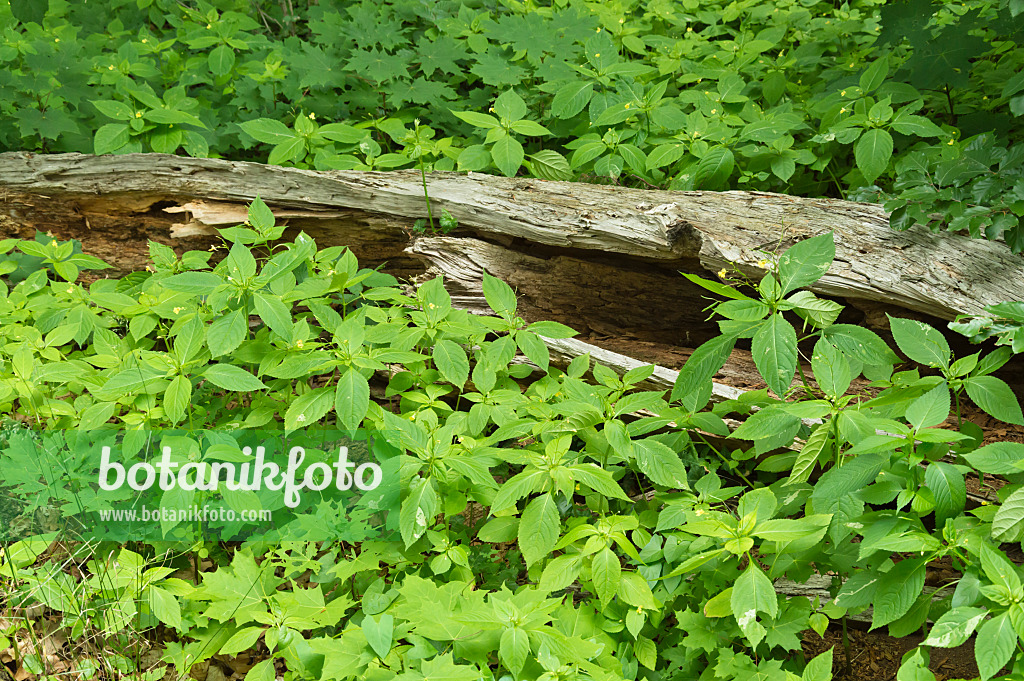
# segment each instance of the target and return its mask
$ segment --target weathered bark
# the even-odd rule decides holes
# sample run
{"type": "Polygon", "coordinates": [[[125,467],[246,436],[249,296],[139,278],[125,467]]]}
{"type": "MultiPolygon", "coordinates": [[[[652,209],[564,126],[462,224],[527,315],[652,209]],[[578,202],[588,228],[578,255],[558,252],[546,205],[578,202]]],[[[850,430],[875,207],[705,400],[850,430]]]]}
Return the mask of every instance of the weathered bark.
{"type": "MultiPolygon", "coordinates": [[[[1004,244],[918,230],[891,232],[882,206],[824,199],[808,199],[758,192],[664,192],[469,174],[435,173],[428,183],[434,210],[448,209],[461,223],[460,235],[474,233],[539,258],[568,257],[629,269],[669,281],[678,269],[714,272],[731,262],[754,277],[761,254],[805,237],[835,230],[837,245],[836,263],[813,290],[853,300],[878,301],[946,319],[1006,300],[1024,300],[1024,259],[1012,254],[1004,244]]],[[[250,163],[149,154],[95,157],[81,154],[41,155],[10,153],[0,155],[0,186],[8,209],[2,227],[7,233],[31,226],[87,234],[91,228],[142,246],[140,235],[173,238],[172,227],[187,240],[213,234],[202,209],[192,208],[190,220],[173,219],[165,210],[199,200],[244,204],[259,195],[276,209],[301,211],[288,221],[327,243],[352,243],[354,250],[376,260],[400,259],[401,230],[425,214],[422,187],[416,172],[371,173],[352,171],[322,173],[250,163]]],[[[144,249],[137,246],[106,254],[116,263],[135,267],[144,249]]],[[[398,269],[416,270],[409,260],[401,260],[398,269]]]]}

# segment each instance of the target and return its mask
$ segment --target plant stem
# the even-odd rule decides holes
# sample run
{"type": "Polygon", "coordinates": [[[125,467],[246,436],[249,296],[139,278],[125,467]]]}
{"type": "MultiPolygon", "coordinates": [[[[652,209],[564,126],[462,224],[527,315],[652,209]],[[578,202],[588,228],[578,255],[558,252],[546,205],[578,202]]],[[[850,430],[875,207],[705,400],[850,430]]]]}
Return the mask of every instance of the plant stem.
{"type": "Polygon", "coordinates": [[[418,160],[419,168],[421,172],[421,176],[428,215],[428,220],[431,232],[434,232],[434,225],[430,200],[428,193],[424,167],[421,154],[418,160]]]}

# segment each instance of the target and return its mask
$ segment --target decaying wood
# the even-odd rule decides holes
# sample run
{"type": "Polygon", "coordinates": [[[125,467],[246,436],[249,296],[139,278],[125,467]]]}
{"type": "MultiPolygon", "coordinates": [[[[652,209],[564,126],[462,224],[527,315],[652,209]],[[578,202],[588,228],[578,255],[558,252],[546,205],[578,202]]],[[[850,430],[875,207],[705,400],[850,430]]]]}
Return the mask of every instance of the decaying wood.
{"type": "MultiPolygon", "coordinates": [[[[804,596],[813,601],[817,597],[822,605],[833,599],[830,590],[832,583],[832,577],[820,575],[813,575],[808,581],[801,583],[786,579],[780,579],[775,581],[774,585],[777,592],[788,597],[804,596]]],[[[940,588],[925,586],[922,593],[931,594],[933,602],[939,601],[949,596],[951,592],[950,587],[940,588]]],[[[868,608],[860,613],[849,615],[849,619],[857,622],[870,623],[873,615],[873,608],[868,608]]]]}
{"type": "MultiPolygon", "coordinates": [[[[809,199],[759,192],[680,192],[650,191],[470,174],[434,173],[427,182],[435,211],[447,209],[461,222],[460,236],[473,234],[488,241],[513,239],[510,248],[540,259],[568,257],[627,268],[669,282],[678,270],[714,272],[731,262],[753,277],[764,252],[791,245],[795,240],[835,230],[838,258],[829,272],[813,289],[823,294],[884,303],[947,319],[959,313],[979,313],[985,305],[1008,300],[1024,300],[1024,260],[1002,244],[916,229],[905,232],[891,232],[882,206],[825,199],[809,199]]],[[[164,212],[198,200],[245,204],[258,194],[276,210],[298,210],[303,214],[288,221],[326,243],[348,243],[385,261],[400,255],[401,248],[388,248],[366,231],[391,239],[426,213],[419,175],[411,171],[381,173],[342,171],[324,173],[250,163],[149,154],[111,156],[0,154],[0,183],[6,208],[2,231],[44,226],[84,234],[99,227],[110,238],[139,241],[150,228],[170,240],[170,224],[189,225],[196,240],[206,211],[196,209],[189,220],[164,212]]],[[[145,242],[133,254],[114,249],[106,257],[134,266],[145,242]]]]}

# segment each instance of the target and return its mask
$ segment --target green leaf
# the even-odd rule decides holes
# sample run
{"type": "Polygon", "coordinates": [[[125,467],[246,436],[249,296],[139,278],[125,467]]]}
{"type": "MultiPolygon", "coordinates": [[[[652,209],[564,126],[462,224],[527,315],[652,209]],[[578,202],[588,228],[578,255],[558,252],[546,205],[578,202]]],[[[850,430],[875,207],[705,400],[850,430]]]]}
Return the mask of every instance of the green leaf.
{"type": "Polygon", "coordinates": [[[516,295],[510,286],[500,279],[484,272],[482,286],[484,295],[489,307],[497,314],[505,318],[511,319],[515,314],[517,307],[516,295]]]}
{"type": "Polygon", "coordinates": [[[856,164],[868,182],[872,183],[887,170],[893,151],[893,139],[888,132],[879,128],[866,131],[854,144],[854,153],[856,164]]]}
{"type": "Polygon", "coordinates": [[[890,456],[886,453],[860,454],[847,461],[841,466],[830,468],[816,483],[812,496],[815,512],[820,513],[832,512],[838,506],[841,499],[875,481],[878,474],[888,462],[890,456]]]}
{"type": "Polygon", "coordinates": [[[557,507],[553,498],[550,493],[546,493],[530,501],[523,513],[519,527],[519,534],[518,539],[521,553],[528,567],[545,557],[553,550],[558,540],[560,527],[560,519],[557,507]]]}
{"type": "Polygon", "coordinates": [[[250,136],[261,142],[277,145],[293,140],[297,137],[295,132],[276,119],[261,118],[240,123],[239,127],[250,136]]]}
{"type": "Polygon", "coordinates": [[[292,320],[290,305],[286,305],[279,296],[256,291],[254,295],[255,311],[267,326],[277,334],[287,341],[291,341],[292,331],[292,320]]]}
{"type": "Polygon", "coordinates": [[[694,413],[705,407],[713,392],[713,378],[729,359],[737,339],[725,336],[718,336],[704,343],[693,352],[680,371],[674,384],[671,396],[672,401],[679,400],[688,413],[694,413]]]}
{"type": "Polygon", "coordinates": [[[771,581],[757,566],[751,563],[737,580],[732,590],[730,601],[732,613],[742,631],[752,645],[756,646],[764,636],[765,630],[756,620],[757,612],[763,612],[774,618],[778,613],[778,605],[777,596],[771,581]]]}
{"type": "Polygon", "coordinates": [[[288,163],[298,162],[303,159],[306,153],[307,145],[305,138],[300,137],[296,137],[279,144],[274,147],[268,157],[267,163],[271,165],[280,165],[288,163]]]}
{"type": "Polygon", "coordinates": [[[394,638],[394,617],[386,612],[376,618],[368,616],[364,617],[361,627],[368,644],[381,660],[386,657],[391,650],[394,638]]]}
{"type": "Polygon", "coordinates": [[[990,375],[970,377],[964,382],[968,395],[975,404],[990,415],[1006,423],[1018,425],[1024,425],[1024,416],[1016,396],[1008,385],[1000,379],[990,375]]]}
{"type": "Polygon", "coordinates": [[[634,454],[639,468],[653,483],[673,489],[688,489],[687,476],[687,471],[678,454],[665,444],[653,438],[647,438],[633,441],[634,454]]]}
{"type": "Polygon", "coordinates": [[[1015,565],[1008,559],[1004,553],[993,548],[986,542],[981,545],[980,553],[982,570],[987,578],[994,584],[1003,587],[1012,594],[1017,594],[1021,589],[1021,581],[1015,565]]]}
{"type": "Polygon", "coordinates": [[[780,256],[778,264],[779,278],[782,289],[781,295],[784,296],[795,290],[809,285],[817,281],[827,272],[835,257],[834,235],[830,232],[797,243],[780,256]]]}
{"type": "Polygon", "coordinates": [[[255,664],[245,675],[244,681],[274,681],[275,677],[275,658],[271,657],[263,660],[255,664]]]}
{"type": "Polygon", "coordinates": [[[959,516],[963,512],[966,501],[966,486],[963,474],[953,465],[943,462],[929,462],[925,475],[925,484],[932,493],[935,500],[935,520],[936,528],[944,527],[946,519],[959,516]]]}
{"type": "Polygon", "coordinates": [[[815,427],[798,454],[796,460],[793,464],[790,477],[786,482],[787,486],[806,482],[814,470],[819,459],[830,441],[830,423],[823,423],[815,427]]]}
{"type": "Polygon", "coordinates": [[[212,73],[217,76],[223,76],[229,74],[234,65],[236,58],[235,52],[229,45],[221,44],[210,52],[208,59],[208,64],[212,73]]]}
{"type": "Polygon", "coordinates": [[[755,333],[752,342],[752,355],[758,370],[768,385],[780,398],[786,394],[795,376],[797,357],[797,343],[796,332],[790,323],[786,321],[781,312],[776,312],[755,333]]]}
{"type": "Polygon", "coordinates": [[[833,399],[843,395],[849,388],[853,377],[851,369],[845,356],[828,340],[821,338],[816,342],[811,359],[812,370],[820,388],[833,399]]]}
{"type": "Polygon", "coordinates": [[[288,408],[285,415],[285,429],[289,431],[299,428],[308,428],[319,422],[328,412],[334,404],[335,392],[335,386],[326,386],[300,395],[288,408]]]}
{"type": "Polygon", "coordinates": [[[187,408],[191,402],[192,390],[192,385],[189,379],[184,376],[176,376],[171,382],[164,394],[164,411],[172,423],[178,423],[183,419],[187,408]]]}
{"type": "Polygon", "coordinates": [[[932,627],[927,638],[920,645],[945,648],[955,648],[966,642],[977,627],[988,616],[988,611],[983,608],[961,606],[952,609],[941,616],[932,627]]]}
{"type": "Polygon", "coordinates": [[[107,154],[118,151],[127,145],[130,139],[129,128],[127,124],[119,123],[110,123],[99,128],[96,132],[94,138],[94,153],[98,155],[107,154]]]}
{"type": "Polygon", "coordinates": [[[949,368],[950,349],[946,340],[940,332],[928,325],[918,321],[909,319],[896,318],[889,316],[890,329],[899,349],[911,360],[927,366],[938,368],[949,368]]]}
{"type": "Polygon", "coordinates": [[[238,366],[221,363],[217,363],[209,366],[204,370],[202,375],[213,384],[223,389],[238,392],[249,392],[268,389],[266,385],[252,374],[238,366]]]}
{"type": "Polygon", "coordinates": [[[423,535],[438,513],[439,500],[431,480],[427,478],[416,477],[410,482],[408,495],[402,501],[399,522],[400,530],[406,549],[423,535]]]}
{"type": "Polygon", "coordinates": [[[1001,475],[1007,475],[1019,473],[1024,469],[1024,444],[1012,442],[995,442],[968,453],[964,457],[970,465],[980,472],[1001,475]]]}
{"type": "Polygon", "coordinates": [[[906,410],[906,420],[917,430],[934,426],[944,422],[949,415],[951,406],[951,398],[949,388],[944,381],[934,388],[912,401],[906,410]]]}
{"type": "Polygon", "coordinates": [[[529,331],[522,329],[516,332],[515,337],[516,344],[525,356],[546,372],[548,371],[550,359],[550,353],[545,343],[535,334],[529,331]]]}
{"type": "Polygon", "coordinates": [[[220,649],[220,654],[232,656],[249,649],[253,648],[265,629],[264,627],[252,626],[242,628],[233,635],[228,640],[220,649]]]}
{"type": "Polygon", "coordinates": [[[238,124],[249,136],[254,138],[258,141],[264,142],[268,144],[281,144],[296,138],[295,131],[290,128],[280,121],[274,119],[264,118],[260,118],[253,120],[238,124]]]}
{"type": "Polygon", "coordinates": [[[216,288],[224,283],[222,277],[211,272],[194,271],[177,274],[159,281],[160,285],[168,290],[203,295],[207,295],[213,292],[216,288]]]}
{"type": "Polygon", "coordinates": [[[732,151],[724,147],[716,147],[709,150],[698,162],[694,171],[694,187],[702,189],[717,189],[727,184],[735,166],[735,159],[732,151]]]}
{"type": "Polygon", "coordinates": [[[833,648],[828,648],[827,650],[813,658],[808,662],[804,669],[801,677],[801,681],[831,681],[833,678],[832,670],[833,660],[833,648]]]}
{"type": "Polygon", "coordinates": [[[237,309],[218,318],[207,328],[206,341],[212,357],[216,358],[227,354],[235,350],[246,337],[248,318],[243,309],[237,309]]]}
{"type": "Polygon", "coordinates": [[[875,366],[898,363],[899,358],[877,334],[865,328],[847,324],[835,324],[826,328],[823,333],[823,337],[833,344],[849,358],[870,366],[875,366]]]}
{"type": "Polygon", "coordinates": [[[629,605],[645,609],[655,609],[659,606],[655,601],[649,586],[643,576],[636,572],[627,571],[621,573],[617,594],[619,598],[629,605]]]}
{"type": "Polygon", "coordinates": [[[461,346],[449,340],[440,340],[435,343],[432,354],[436,367],[444,379],[461,389],[469,378],[469,359],[461,346]]]}
{"type": "Polygon", "coordinates": [[[334,399],[334,405],[339,425],[351,430],[358,428],[369,409],[370,399],[370,389],[367,379],[353,367],[347,370],[339,379],[334,399]]]}
{"type": "Polygon", "coordinates": [[[180,630],[182,626],[181,610],[177,596],[162,588],[151,585],[142,595],[147,600],[156,618],[167,625],[180,630]]]}
{"type": "Polygon", "coordinates": [[[19,22],[24,23],[33,22],[42,25],[44,19],[49,7],[48,0],[11,0],[10,4],[10,8],[13,15],[19,22]]]}
{"type": "Polygon", "coordinates": [[[510,136],[505,136],[494,143],[490,149],[491,156],[495,165],[502,173],[508,177],[514,177],[521,166],[524,158],[524,151],[521,143],[510,136]]]}
{"type": "Polygon", "coordinates": [[[542,150],[530,156],[530,169],[535,176],[545,180],[562,181],[571,180],[573,175],[568,162],[561,154],[553,150],[542,150]]]}
{"type": "Polygon", "coordinates": [[[752,300],[747,296],[740,292],[733,287],[719,282],[703,278],[697,275],[681,272],[680,274],[693,283],[711,292],[721,296],[738,300],[752,300]]]}
{"type": "Polygon", "coordinates": [[[126,104],[122,102],[110,100],[93,100],[92,103],[103,115],[116,120],[126,121],[131,120],[134,116],[134,110],[126,104]]]}
{"type": "Polygon", "coordinates": [[[687,154],[687,146],[680,142],[672,142],[660,145],[650,152],[647,158],[645,166],[647,170],[654,170],[674,163],[687,154]]]}
{"type": "Polygon", "coordinates": [[[468,111],[464,112],[458,112],[452,111],[452,114],[464,121],[474,126],[487,129],[496,128],[500,126],[499,120],[491,115],[468,111]]]}
{"type": "Polygon", "coordinates": [[[605,547],[593,556],[591,568],[591,575],[594,586],[599,599],[603,605],[607,605],[618,591],[618,587],[621,580],[621,565],[617,556],[610,548],[605,547]]]}
{"type": "Polygon", "coordinates": [[[999,541],[1007,543],[1020,542],[1024,537],[1024,488],[1019,488],[1007,497],[999,507],[992,521],[992,537],[999,541]]]}
{"type": "Polygon", "coordinates": [[[579,576],[582,566],[582,554],[565,554],[555,558],[546,565],[542,574],[539,587],[541,591],[547,594],[562,590],[574,583],[579,576]]]}
{"type": "Polygon", "coordinates": [[[907,613],[922,592],[924,584],[926,559],[911,559],[907,558],[900,561],[884,575],[875,593],[871,630],[895,621],[907,613]]]}
{"type": "MultiPolygon", "coordinates": [[[[513,132],[524,135],[531,136],[543,136],[552,134],[549,130],[542,125],[531,120],[524,119],[512,123],[510,127],[513,132]]],[[[565,166],[568,166],[567,161],[565,166]]]]}
{"type": "Polygon", "coordinates": [[[979,627],[974,648],[977,665],[982,681],[986,681],[1000,671],[1010,660],[1016,650],[1018,637],[1007,611],[987,621],[979,627]]]}
{"type": "Polygon", "coordinates": [[[872,92],[882,85],[889,72],[888,56],[884,55],[876,60],[861,74],[859,81],[859,88],[866,94],[872,92]]]}
{"type": "Polygon", "coordinates": [[[563,86],[556,92],[551,104],[551,112],[555,117],[564,119],[572,117],[580,113],[593,96],[593,81],[574,81],[563,86]]]}
{"type": "Polygon", "coordinates": [[[530,651],[530,644],[527,632],[521,628],[513,626],[505,628],[501,635],[499,645],[499,657],[508,670],[512,672],[514,678],[518,678],[525,664],[530,651]]]}

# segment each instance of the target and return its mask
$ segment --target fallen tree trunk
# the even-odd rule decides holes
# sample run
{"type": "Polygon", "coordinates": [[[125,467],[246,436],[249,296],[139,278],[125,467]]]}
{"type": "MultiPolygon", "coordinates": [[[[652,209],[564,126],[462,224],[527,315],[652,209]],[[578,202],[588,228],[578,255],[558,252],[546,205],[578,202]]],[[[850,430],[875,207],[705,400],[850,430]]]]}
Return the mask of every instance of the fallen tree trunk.
{"type": "MultiPolygon", "coordinates": [[[[650,191],[473,174],[433,173],[427,183],[436,213],[446,208],[461,224],[459,235],[473,234],[542,260],[560,257],[590,262],[595,273],[614,267],[666,281],[678,279],[677,270],[714,272],[731,263],[755,278],[762,253],[834,229],[837,245],[836,263],[813,290],[826,295],[878,302],[943,318],[980,312],[985,305],[1008,300],[1024,300],[1024,260],[1002,244],[916,229],[901,233],[889,230],[886,212],[878,205],[754,192],[684,192],[650,191]]],[[[108,155],[0,153],[0,182],[7,210],[2,223],[3,232],[18,232],[22,227],[56,228],[86,236],[94,228],[126,241],[162,235],[164,241],[214,236],[213,226],[237,223],[246,203],[259,195],[292,224],[326,243],[345,243],[388,260],[401,257],[401,231],[426,213],[419,173],[408,171],[382,173],[347,171],[323,173],[251,163],[150,154],[108,155]]],[[[107,248],[114,265],[134,266],[132,254],[107,248]]]]}

